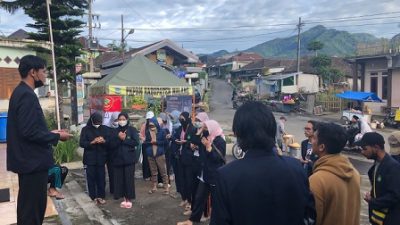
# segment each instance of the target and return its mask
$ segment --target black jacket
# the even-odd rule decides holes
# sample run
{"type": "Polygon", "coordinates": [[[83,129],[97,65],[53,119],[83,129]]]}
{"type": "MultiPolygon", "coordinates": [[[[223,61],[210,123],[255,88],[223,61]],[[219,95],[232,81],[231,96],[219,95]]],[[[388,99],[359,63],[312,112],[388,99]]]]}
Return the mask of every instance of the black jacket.
{"type": "Polygon", "coordinates": [[[200,154],[202,166],[203,176],[204,181],[208,184],[215,185],[216,183],[217,169],[224,165],[225,163],[223,157],[225,158],[226,152],[226,143],[224,139],[220,136],[219,136],[214,139],[212,148],[211,152],[206,151],[206,150],[204,146],[200,148],[200,154]],[[216,147],[221,152],[222,156],[217,152],[216,147]]]}
{"type": "Polygon", "coordinates": [[[87,125],[82,129],[80,137],[80,147],[84,148],[83,160],[83,164],[87,165],[96,166],[100,166],[105,165],[107,158],[107,150],[111,143],[110,138],[111,134],[110,133],[110,129],[104,125],[100,125],[100,127],[96,128],[91,125],[87,125]],[[91,144],[89,143],[99,136],[101,136],[105,139],[106,143],[100,144],[91,144]]]}
{"type": "Polygon", "coordinates": [[[277,155],[273,151],[259,150],[249,150],[243,159],[234,161],[218,169],[217,172],[216,192],[213,203],[213,211],[211,215],[211,225],[298,225],[302,224],[303,219],[310,197],[309,185],[308,180],[300,163],[297,159],[277,155]]]}
{"type": "Polygon", "coordinates": [[[371,189],[371,195],[372,199],[369,203],[369,210],[376,210],[389,209],[389,211],[384,222],[384,225],[400,225],[400,164],[389,155],[387,153],[380,164],[376,173],[376,186],[375,184],[376,197],[374,194],[374,190],[373,185],[375,165],[371,167],[368,173],[372,188],[371,189]]]}
{"type": "Polygon", "coordinates": [[[175,128],[172,133],[171,138],[171,145],[170,150],[171,148],[171,154],[174,158],[179,159],[180,157],[180,151],[181,145],[178,145],[175,141],[180,139],[180,135],[182,130],[182,127],[180,126],[176,128],[175,128]]]}
{"type": "Polygon", "coordinates": [[[128,125],[124,126],[126,127],[119,127],[115,129],[112,139],[114,140],[114,144],[112,144],[116,147],[113,147],[114,151],[112,153],[112,164],[115,166],[121,166],[134,164],[135,160],[135,154],[136,148],[139,142],[139,139],[138,132],[135,128],[128,125]],[[118,137],[118,133],[121,132],[125,132],[125,130],[127,135],[126,137],[123,141],[118,137]]]}
{"type": "Polygon", "coordinates": [[[190,145],[192,142],[192,138],[196,135],[197,129],[191,124],[190,123],[185,133],[185,140],[187,141],[182,147],[181,156],[181,160],[182,164],[188,166],[192,165],[193,159],[193,153],[194,153],[190,146],[190,145]]]}
{"type": "Polygon", "coordinates": [[[56,145],[61,135],[53,133],[48,130],[43,112],[38,99],[34,92],[25,82],[21,82],[14,90],[10,99],[9,106],[7,124],[7,170],[20,174],[31,173],[41,171],[46,171],[54,165],[53,152],[52,145],[56,145]]]}

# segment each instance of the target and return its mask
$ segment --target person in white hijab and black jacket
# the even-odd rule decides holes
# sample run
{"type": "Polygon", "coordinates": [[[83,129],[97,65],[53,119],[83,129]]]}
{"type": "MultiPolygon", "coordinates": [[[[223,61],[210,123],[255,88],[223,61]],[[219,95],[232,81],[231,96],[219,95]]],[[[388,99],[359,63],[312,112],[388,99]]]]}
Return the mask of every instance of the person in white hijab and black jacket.
{"type": "Polygon", "coordinates": [[[138,131],[133,127],[129,125],[129,116],[125,113],[120,113],[118,117],[118,127],[114,133],[114,136],[112,137],[113,147],[114,148],[112,161],[114,170],[113,172],[114,176],[114,199],[124,198],[120,205],[121,208],[132,208],[132,199],[135,199],[134,170],[135,172],[135,152],[138,145],[139,141],[138,131]]]}

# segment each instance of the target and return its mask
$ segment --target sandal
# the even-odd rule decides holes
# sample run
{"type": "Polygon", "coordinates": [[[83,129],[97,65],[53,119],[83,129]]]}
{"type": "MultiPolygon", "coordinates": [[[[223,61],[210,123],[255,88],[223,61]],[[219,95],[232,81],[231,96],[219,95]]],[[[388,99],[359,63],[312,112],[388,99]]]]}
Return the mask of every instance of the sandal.
{"type": "Polygon", "coordinates": [[[105,200],[101,198],[97,198],[96,202],[97,200],[97,204],[103,205],[107,202],[105,200]]]}
{"type": "Polygon", "coordinates": [[[55,196],[56,200],[61,200],[65,198],[63,194],[61,193],[59,193],[55,196]]]}
{"type": "Polygon", "coordinates": [[[152,188],[154,189],[150,189],[148,193],[151,194],[155,193],[156,191],[157,193],[157,188],[152,188]]]}
{"type": "Polygon", "coordinates": [[[126,203],[128,202],[124,201],[120,203],[120,207],[122,208],[126,208],[126,203]]]}
{"type": "Polygon", "coordinates": [[[126,202],[125,207],[125,208],[129,209],[132,208],[132,202],[126,202]]]}
{"type": "Polygon", "coordinates": [[[185,211],[190,211],[191,209],[191,205],[190,204],[186,204],[185,209],[185,211]]]}
{"type": "Polygon", "coordinates": [[[169,195],[170,193],[169,188],[168,188],[164,190],[163,195],[169,195]]]}

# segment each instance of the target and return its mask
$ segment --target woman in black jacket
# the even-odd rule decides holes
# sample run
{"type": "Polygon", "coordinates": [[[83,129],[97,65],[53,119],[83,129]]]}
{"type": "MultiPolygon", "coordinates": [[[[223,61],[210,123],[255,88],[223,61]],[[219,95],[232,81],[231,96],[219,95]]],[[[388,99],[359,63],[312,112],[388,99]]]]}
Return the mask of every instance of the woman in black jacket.
{"type": "Polygon", "coordinates": [[[138,131],[133,127],[129,126],[129,116],[125,113],[120,113],[118,117],[118,126],[114,135],[113,140],[115,143],[115,147],[113,153],[114,180],[114,199],[118,199],[124,196],[124,201],[121,202],[120,207],[123,208],[132,208],[132,199],[135,199],[134,171],[135,169],[135,151],[139,141],[138,131]]]}
{"type": "Polygon", "coordinates": [[[88,189],[90,198],[95,201],[99,204],[104,204],[107,202],[104,200],[105,196],[105,166],[107,155],[107,149],[109,142],[109,131],[107,127],[102,124],[102,115],[97,112],[93,113],[88,121],[86,126],[82,129],[80,137],[80,147],[84,148],[83,160],[83,164],[87,166],[86,172],[88,189]]]}
{"type": "Polygon", "coordinates": [[[199,145],[199,150],[201,162],[201,172],[199,178],[198,176],[199,182],[196,192],[194,203],[192,207],[192,211],[191,215],[189,219],[183,222],[178,223],[178,225],[191,225],[195,222],[200,222],[202,216],[205,210],[206,202],[210,193],[211,193],[211,199],[213,199],[215,189],[216,181],[216,177],[217,169],[225,164],[226,146],[225,138],[223,132],[222,128],[220,127],[219,123],[214,120],[208,120],[203,123],[203,127],[200,129],[201,133],[201,145],[199,145]]]}

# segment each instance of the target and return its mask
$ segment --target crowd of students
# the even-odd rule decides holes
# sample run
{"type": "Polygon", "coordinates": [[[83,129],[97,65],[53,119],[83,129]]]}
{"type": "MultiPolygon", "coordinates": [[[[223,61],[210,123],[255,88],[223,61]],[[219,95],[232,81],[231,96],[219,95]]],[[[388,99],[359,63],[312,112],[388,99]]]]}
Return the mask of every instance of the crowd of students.
{"type": "Polygon", "coordinates": [[[110,192],[114,194],[114,199],[123,199],[120,205],[123,208],[132,208],[132,201],[136,197],[135,192],[134,179],[136,155],[134,151],[142,150],[143,160],[142,164],[143,178],[151,181],[148,194],[157,193],[159,188],[163,188],[163,194],[170,195],[171,181],[175,181],[176,190],[183,201],[178,205],[183,207],[183,214],[189,216],[189,220],[181,222],[182,225],[207,219],[210,215],[210,205],[209,196],[214,192],[216,179],[215,175],[217,169],[225,164],[226,144],[223,131],[218,122],[210,119],[205,112],[197,113],[194,124],[189,113],[174,111],[170,113],[160,113],[157,117],[150,110],[146,115],[146,121],[138,131],[130,124],[128,115],[124,113],[119,114],[117,118],[111,118],[111,122],[108,126],[104,125],[101,114],[97,113],[92,114],[86,126],[82,129],[80,139],[80,146],[84,148],[83,163],[86,167],[86,174],[89,197],[98,204],[105,204],[106,168],[109,178],[110,192]]]}

